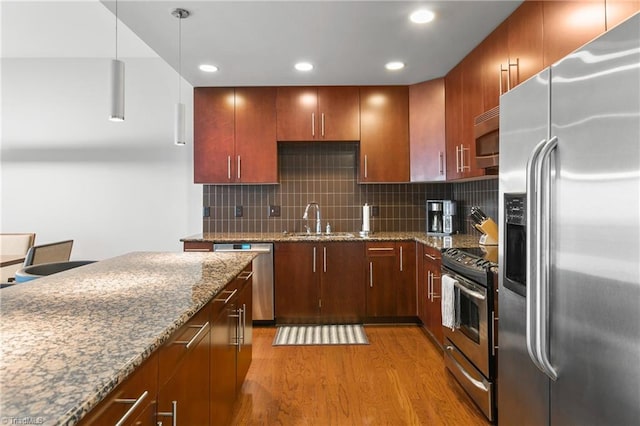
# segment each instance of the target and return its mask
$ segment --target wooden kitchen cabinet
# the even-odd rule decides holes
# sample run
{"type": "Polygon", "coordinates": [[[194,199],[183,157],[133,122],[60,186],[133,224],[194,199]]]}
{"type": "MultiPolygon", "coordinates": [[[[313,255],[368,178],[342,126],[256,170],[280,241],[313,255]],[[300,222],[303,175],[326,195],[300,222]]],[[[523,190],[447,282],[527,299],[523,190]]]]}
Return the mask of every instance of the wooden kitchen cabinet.
{"type": "Polygon", "coordinates": [[[236,397],[242,386],[251,362],[252,354],[252,327],[251,323],[252,305],[252,279],[251,266],[249,265],[214,299],[210,302],[212,327],[211,336],[210,374],[209,376],[211,397],[210,410],[211,424],[227,424],[232,415],[233,407],[236,397]]]}
{"type": "Polygon", "coordinates": [[[363,244],[359,242],[328,242],[321,245],[322,255],[321,263],[317,269],[321,270],[320,289],[320,309],[321,323],[356,323],[362,321],[365,315],[364,266],[363,264],[364,258],[363,244]]]}
{"type": "Polygon", "coordinates": [[[481,76],[483,107],[483,111],[487,111],[499,105],[499,96],[508,90],[508,82],[507,71],[501,71],[508,69],[509,58],[508,43],[508,30],[506,21],[494,30],[476,49],[481,49],[482,56],[481,65],[481,76]]]}
{"type": "Polygon", "coordinates": [[[485,170],[476,168],[475,153],[474,119],[483,112],[482,83],[482,59],[480,50],[474,50],[457,66],[447,76],[445,80],[446,88],[446,128],[448,133],[446,137],[447,143],[447,180],[468,179],[485,175],[485,170]]]}
{"type": "Polygon", "coordinates": [[[408,182],[410,178],[409,145],[409,90],[407,86],[370,86],[360,88],[360,117],[361,123],[360,146],[359,183],[381,183],[408,182]]]}
{"type": "Polygon", "coordinates": [[[277,140],[284,141],[356,141],[360,139],[359,91],[357,87],[343,86],[338,87],[328,86],[320,87],[278,87],[277,92],[277,140]]]}
{"type": "Polygon", "coordinates": [[[203,183],[239,184],[246,183],[277,183],[277,151],[276,128],[276,89],[269,87],[253,87],[233,88],[202,87],[194,89],[194,183],[203,183]]]}
{"type": "Polygon", "coordinates": [[[605,9],[605,0],[595,0],[591,1],[542,1],[543,15],[543,66],[546,67],[551,65],[604,32],[606,28],[605,9]]]}
{"type": "Polygon", "coordinates": [[[605,0],[606,14],[606,31],[617,25],[636,13],[640,11],[640,0],[605,0]]]}
{"type": "Polygon", "coordinates": [[[371,242],[365,244],[367,260],[366,295],[366,313],[368,318],[383,317],[395,317],[397,314],[397,308],[396,304],[397,298],[398,276],[399,266],[396,254],[396,246],[394,242],[371,242]]]}
{"type": "Polygon", "coordinates": [[[277,243],[274,248],[275,278],[275,309],[277,323],[350,323],[362,321],[365,311],[364,277],[363,264],[364,258],[362,242],[339,242],[311,243],[297,242],[295,243],[277,243]]]}
{"type": "Polygon", "coordinates": [[[398,255],[399,272],[397,293],[396,298],[396,315],[399,317],[413,317],[417,316],[417,292],[416,261],[416,243],[412,241],[398,242],[396,244],[398,255]]]}
{"type": "Polygon", "coordinates": [[[172,424],[173,418],[177,419],[177,425],[209,424],[210,405],[209,382],[210,310],[208,304],[171,336],[167,342],[159,350],[159,386],[157,408],[157,421],[166,424],[172,424]]]}
{"type": "Polygon", "coordinates": [[[544,68],[543,51],[543,9],[542,2],[538,1],[526,1],[508,17],[506,21],[508,29],[508,62],[513,65],[509,68],[509,85],[508,89],[515,87],[539,72],[544,68]]]}
{"type": "Polygon", "coordinates": [[[108,424],[115,424],[126,416],[129,410],[133,410],[126,417],[123,425],[155,426],[156,399],[158,388],[158,356],[155,352],[123,382],[119,385],[93,409],[88,415],[81,419],[79,425],[108,424]],[[141,402],[134,408],[135,401],[141,402]]]}
{"type": "Polygon", "coordinates": [[[440,251],[427,245],[423,245],[422,256],[421,275],[420,279],[421,285],[421,303],[422,309],[419,316],[422,321],[425,328],[433,338],[435,342],[442,346],[444,341],[441,311],[441,255],[440,251]]]}
{"type": "Polygon", "coordinates": [[[296,243],[274,243],[274,252],[275,294],[275,315],[278,323],[314,323],[318,321],[319,315],[319,309],[320,291],[317,279],[317,266],[318,250],[314,243],[298,242],[296,243]]]}
{"type": "Polygon", "coordinates": [[[213,242],[197,241],[185,241],[183,244],[183,252],[213,252],[213,242]]]}
{"type": "Polygon", "coordinates": [[[409,86],[409,131],[410,153],[410,182],[442,181],[446,179],[446,167],[445,158],[446,150],[445,127],[445,86],[444,77],[409,86]]]}

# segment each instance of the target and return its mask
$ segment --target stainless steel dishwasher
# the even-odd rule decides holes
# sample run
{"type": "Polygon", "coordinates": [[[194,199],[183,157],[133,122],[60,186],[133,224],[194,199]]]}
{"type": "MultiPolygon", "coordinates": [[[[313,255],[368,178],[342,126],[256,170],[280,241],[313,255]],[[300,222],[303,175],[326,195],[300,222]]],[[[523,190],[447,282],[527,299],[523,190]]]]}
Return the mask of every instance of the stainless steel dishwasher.
{"type": "Polygon", "coordinates": [[[252,320],[255,322],[263,322],[265,323],[274,321],[274,276],[273,243],[221,243],[219,244],[214,244],[214,251],[221,252],[255,252],[260,254],[252,261],[253,279],[253,309],[252,320]]]}

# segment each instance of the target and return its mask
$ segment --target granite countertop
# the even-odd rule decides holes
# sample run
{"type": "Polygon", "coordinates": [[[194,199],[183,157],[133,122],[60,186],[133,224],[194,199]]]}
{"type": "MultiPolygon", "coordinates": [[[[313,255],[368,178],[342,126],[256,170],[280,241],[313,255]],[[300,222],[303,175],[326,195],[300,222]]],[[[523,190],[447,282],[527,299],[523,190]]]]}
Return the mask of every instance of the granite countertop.
{"type": "Polygon", "coordinates": [[[295,242],[318,241],[412,241],[422,243],[438,249],[450,247],[465,248],[479,247],[479,235],[461,234],[456,234],[449,237],[429,236],[422,232],[379,232],[373,233],[366,237],[360,237],[357,232],[351,233],[338,232],[333,234],[326,234],[318,235],[314,234],[286,233],[203,233],[183,238],[182,242],[214,242],[218,243],[231,242],[295,242]]]}
{"type": "Polygon", "coordinates": [[[0,421],[4,424],[73,425],[120,383],[154,351],[250,263],[255,253],[168,253],[136,252],[102,261],[0,290],[0,421]]]}

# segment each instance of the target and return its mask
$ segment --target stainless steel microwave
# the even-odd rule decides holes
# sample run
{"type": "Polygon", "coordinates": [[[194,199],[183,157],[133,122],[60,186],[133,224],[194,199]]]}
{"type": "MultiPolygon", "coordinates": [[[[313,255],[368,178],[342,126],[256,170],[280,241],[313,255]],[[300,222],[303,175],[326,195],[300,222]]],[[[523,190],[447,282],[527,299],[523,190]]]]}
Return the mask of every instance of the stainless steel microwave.
{"type": "Polygon", "coordinates": [[[474,131],[476,150],[476,164],[478,168],[484,168],[487,174],[498,174],[499,156],[499,105],[474,118],[474,131]]]}

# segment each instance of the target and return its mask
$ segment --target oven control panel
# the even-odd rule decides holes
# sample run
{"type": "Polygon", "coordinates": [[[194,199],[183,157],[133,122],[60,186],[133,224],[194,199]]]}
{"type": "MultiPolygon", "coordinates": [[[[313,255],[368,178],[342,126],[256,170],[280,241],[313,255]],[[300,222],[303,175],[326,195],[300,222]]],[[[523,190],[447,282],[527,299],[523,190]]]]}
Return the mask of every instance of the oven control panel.
{"type": "Polygon", "coordinates": [[[451,248],[443,250],[442,261],[443,265],[455,272],[480,283],[486,287],[489,283],[490,268],[498,266],[496,264],[482,257],[483,253],[480,249],[464,249],[451,248]]]}

